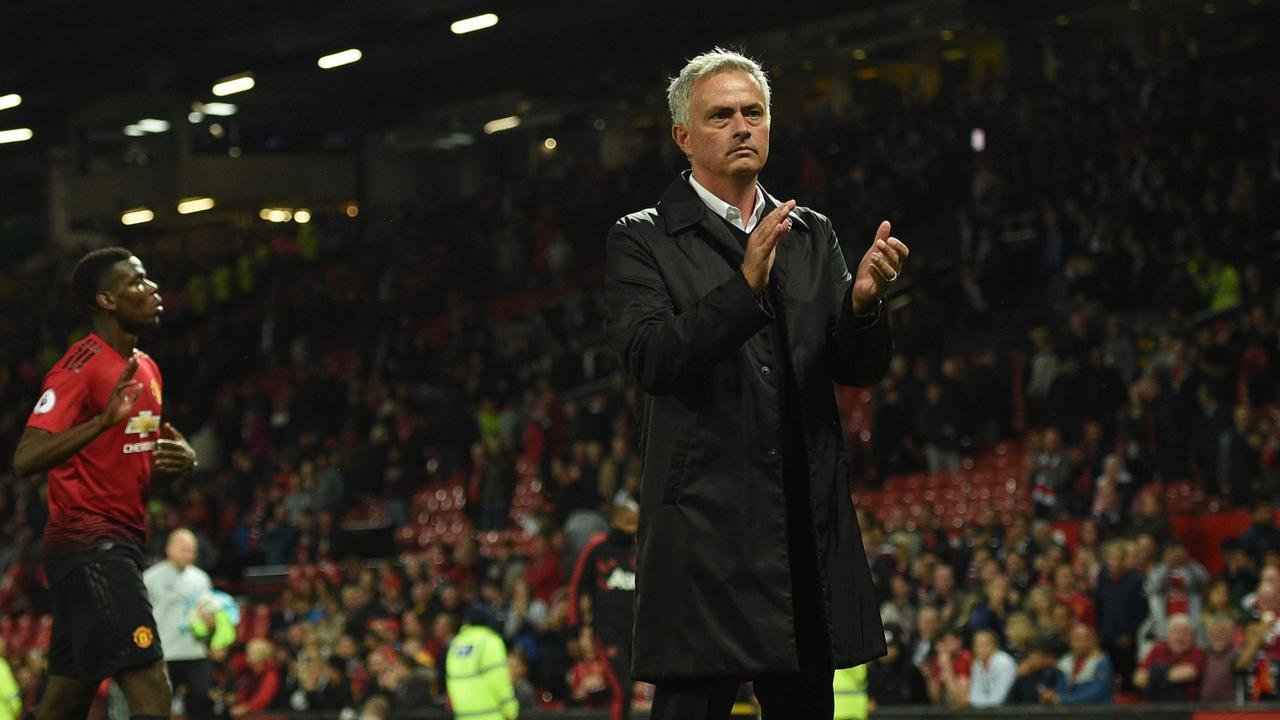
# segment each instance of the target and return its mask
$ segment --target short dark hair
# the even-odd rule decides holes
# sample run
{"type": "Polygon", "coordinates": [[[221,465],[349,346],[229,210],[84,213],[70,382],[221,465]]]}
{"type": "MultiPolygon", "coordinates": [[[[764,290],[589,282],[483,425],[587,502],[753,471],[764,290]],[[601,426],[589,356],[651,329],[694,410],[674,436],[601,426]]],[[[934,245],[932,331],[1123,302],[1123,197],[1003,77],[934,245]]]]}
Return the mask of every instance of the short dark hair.
{"type": "Polygon", "coordinates": [[[125,261],[134,256],[132,252],[122,247],[106,247],[91,251],[81,258],[73,270],[71,281],[71,288],[74,299],[80,304],[91,307],[96,304],[96,296],[109,269],[118,262],[125,261]]]}

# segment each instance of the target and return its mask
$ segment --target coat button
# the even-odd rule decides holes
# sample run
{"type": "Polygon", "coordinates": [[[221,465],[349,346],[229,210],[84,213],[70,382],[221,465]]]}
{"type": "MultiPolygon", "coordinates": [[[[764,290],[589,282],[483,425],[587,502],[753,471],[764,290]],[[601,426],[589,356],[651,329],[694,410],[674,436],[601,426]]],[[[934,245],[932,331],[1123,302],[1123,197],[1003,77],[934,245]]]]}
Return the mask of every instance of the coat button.
{"type": "Polygon", "coordinates": [[[769,458],[776,458],[778,454],[778,450],[775,448],[770,448],[766,451],[769,458]]]}
{"type": "Polygon", "coordinates": [[[771,367],[767,365],[762,365],[760,369],[761,374],[766,377],[770,376],[771,372],[771,367]]]}

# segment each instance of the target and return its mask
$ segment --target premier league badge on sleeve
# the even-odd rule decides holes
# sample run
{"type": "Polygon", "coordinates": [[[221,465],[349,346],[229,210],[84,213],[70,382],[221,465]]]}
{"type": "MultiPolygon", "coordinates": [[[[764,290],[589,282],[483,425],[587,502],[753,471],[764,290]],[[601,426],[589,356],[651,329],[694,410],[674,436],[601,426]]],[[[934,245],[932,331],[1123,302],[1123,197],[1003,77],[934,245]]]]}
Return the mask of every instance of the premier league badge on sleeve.
{"type": "Polygon", "coordinates": [[[34,409],[34,414],[44,414],[53,410],[57,402],[56,394],[52,388],[45,391],[40,397],[37,402],[34,409]]]}

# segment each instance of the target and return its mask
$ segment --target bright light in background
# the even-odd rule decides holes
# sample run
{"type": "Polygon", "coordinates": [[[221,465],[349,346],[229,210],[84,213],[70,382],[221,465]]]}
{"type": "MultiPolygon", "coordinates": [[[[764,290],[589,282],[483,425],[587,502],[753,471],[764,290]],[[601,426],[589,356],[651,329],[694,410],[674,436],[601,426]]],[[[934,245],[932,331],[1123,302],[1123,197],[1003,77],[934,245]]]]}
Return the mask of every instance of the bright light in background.
{"type": "Polygon", "coordinates": [[[853,58],[856,60],[865,60],[867,56],[866,50],[858,48],[853,51],[853,58]]]}
{"type": "Polygon", "coordinates": [[[359,206],[355,203],[351,203],[346,207],[345,211],[346,215],[350,218],[354,218],[358,216],[359,212],[359,206]]]}
{"type": "Polygon", "coordinates": [[[31,139],[33,135],[32,131],[28,128],[17,128],[19,129],[0,130],[0,144],[26,141],[31,139]]]}
{"type": "Polygon", "coordinates": [[[237,110],[237,106],[231,103],[217,102],[203,104],[202,108],[202,112],[207,115],[216,116],[230,116],[236,114],[237,110]]]}
{"type": "Polygon", "coordinates": [[[322,57],[318,59],[317,64],[321,69],[329,69],[357,62],[362,58],[362,52],[358,49],[352,48],[328,55],[322,57]]]}
{"type": "Polygon", "coordinates": [[[293,215],[293,220],[301,225],[309,222],[311,218],[311,213],[305,209],[298,209],[293,215]]]}
{"type": "Polygon", "coordinates": [[[549,150],[547,151],[553,150],[557,147],[558,143],[555,137],[549,137],[544,140],[542,144],[544,149],[549,150]]]}
{"type": "Polygon", "coordinates": [[[190,214],[203,211],[208,210],[214,207],[215,203],[213,199],[208,197],[201,197],[199,198],[190,198],[182,200],[177,206],[177,211],[181,214],[190,214]]]}
{"type": "Polygon", "coordinates": [[[485,134],[492,134],[514,128],[520,126],[520,121],[519,117],[514,115],[493,120],[486,123],[483,129],[485,134]]]}
{"type": "Polygon", "coordinates": [[[211,136],[216,138],[220,138],[224,135],[224,130],[223,126],[219,123],[214,122],[210,125],[208,129],[211,136]]]}
{"type": "Polygon", "coordinates": [[[152,133],[162,133],[170,130],[170,123],[164,120],[152,118],[146,118],[138,121],[137,127],[145,132],[152,133]]]}
{"type": "Polygon", "coordinates": [[[121,217],[122,224],[127,225],[133,225],[148,222],[154,219],[154,213],[150,210],[146,208],[137,208],[123,213],[121,217]]]}
{"type": "Polygon", "coordinates": [[[491,13],[488,13],[460,20],[451,24],[450,28],[453,33],[459,35],[493,27],[498,23],[498,15],[491,13]]]}
{"type": "Polygon", "coordinates": [[[123,129],[123,133],[127,136],[132,137],[140,137],[145,135],[147,133],[137,124],[130,124],[123,129]]]}
{"type": "Polygon", "coordinates": [[[949,29],[945,29],[940,32],[940,39],[943,41],[950,41],[954,39],[955,35],[954,31],[949,29]]]}
{"type": "Polygon", "coordinates": [[[277,223],[287,222],[293,218],[293,214],[290,210],[283,208],[263,208],[258,215],[262,219],[277,223]]]}
{"type": "Polygon", "coordinates": [[[221,97],[241,92],[246,91],[254,87],[255,81],[251,74],[245,74],[237,76],[229,77],[214,84],[212,88],[212,94],[216,96],[221,97]]]}
{"type": "Polygon", "coordinates": [[[10,109],[18,106],[21,104],[22,100],[21,96],[15,93],[11,93],[1,96],[0,97],[0,110],[10,109]]]}
{"type": "Polygon", "coordinates": [[[970,138],[971,144],[971,149],[975,152],[983,152],[986,144],[984,130],[980,128],[974,128],[971,132],[970,138]]]}
{"type": "Polygon", "coordinates": [[[188,119],[189,123],[193,124],[197,124],[202,121],[204,116],[203,113],[197,111],[193,111],[188,114],[188,119]]]}

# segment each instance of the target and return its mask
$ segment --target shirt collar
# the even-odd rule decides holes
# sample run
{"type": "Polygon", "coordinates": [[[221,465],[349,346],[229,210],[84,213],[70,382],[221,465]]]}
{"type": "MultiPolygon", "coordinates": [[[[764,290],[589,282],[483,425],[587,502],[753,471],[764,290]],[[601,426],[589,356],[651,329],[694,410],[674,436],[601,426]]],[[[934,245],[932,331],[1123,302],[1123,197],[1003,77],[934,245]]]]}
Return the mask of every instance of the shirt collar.
{"type": "Polygon", "coordinates": [[[753,213],[749,221],[743,218],[740,209],[732,205],[715,195],[703,186],[690,173],[688,180],[691,186],[706,206],[718,216],[726,220],[737,227],[749,233],[759,221],[764,214],[765,208],[763,191],[757,182],[753,213]]]}

